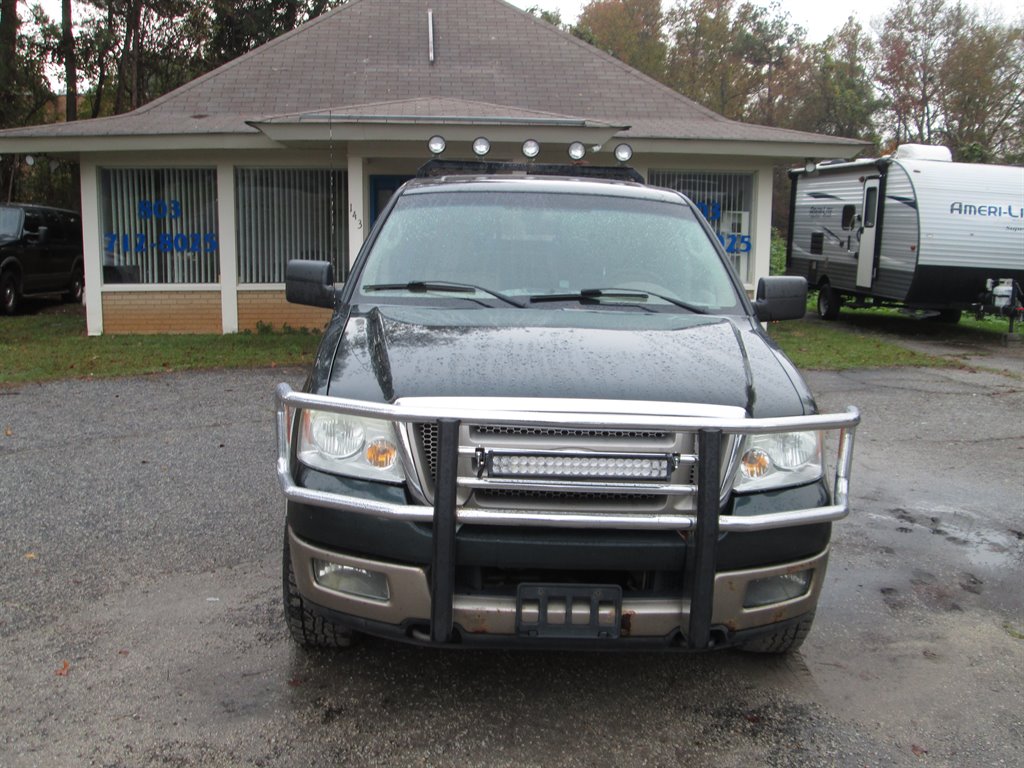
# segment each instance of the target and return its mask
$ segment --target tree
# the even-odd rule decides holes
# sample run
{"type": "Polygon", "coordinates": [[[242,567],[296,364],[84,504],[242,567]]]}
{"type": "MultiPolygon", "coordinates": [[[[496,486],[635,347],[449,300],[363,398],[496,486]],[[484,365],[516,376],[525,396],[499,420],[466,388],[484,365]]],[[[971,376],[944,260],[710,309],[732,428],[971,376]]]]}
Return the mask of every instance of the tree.
{"type": "Polygon", "coordinates": [[[732,27],[732,52],[739,62],[747,95],[744,118],[751,122],[773,126],[780,124],[787,97],[787,89],[795,84],[792,73],[801,57],[806,34],[802,28],[791,24],[788,14],[784,13],[774,4],[768,8],[745,2],[739,6],[732,27]]]}
{"type": "Polygon", "coordinates": [[[1024,27],[982,21],[976,12],[957,5],[948,13],[949,35],[942,48],[939,75],[943,141],[952,151],[955,159],[976,162],[994,162],[1001,158],[1019,156],[1022,150],[1021,116],[1024,109],[1024,27]]]}
{"type": "Polygon", "coordinates": [[[31,25],[24,26],[18,13],[16,0],[0,0],[0,127],[9,127],[23,124],[28,120],[36,118],[52,96],[45,74],[45,67],[48,60],[48,49],[41,35],[39,21],[42,12],[37,5],[32,10],[31,25]]]}
{"type": "Polygon", "coordinates": [[[874,123],[874,116],[880,106],[868,70],[875,55],[875,44],[855,19],[851,16],[842,27],[833,33],[822,43],[811,47],[802,99],[799,104],[800,118],[794,118],[790,123],[790,127],[837,136],[869,140],[877,143],[877,134],[874,123]]]}
{"type": "Polygon", "coordinates": [[[293,29],[298,25],[342,4],[346,0],[212,0],[211,39],[207,59],[212,68],[235,58],[293,29]]]}
{"type": "Polygon", "coordinates": [[[583,8],[576,26],[571,30],[574,34],[618,58],[628,65],[656,79],[663,79],[665,73],[666,47],[662,31],[663,17],[660,0],[592,0],[583,8]]]}
{"type": "Polygon", "coordinates": [[[78,83],[77,68],[77,54],[74,37],[71,0],[62,0],[61,40],[59,53],[64,62],[66,90],[66,120],[70,122],[77,119],[77,87],[78,83]]]}
{"type": "Polygon", "coordinates": [[[559,11],[542,10],[539,5],[535,5],[528,8],[527,12],[542,20],[547,22],[560,29],[565,28],[559,11]]]}
{"type": "Polygon", "coordinates": [[[946,0],[900,0],[885,17],[879,32],[879,58],[875,65],[874,80],[883,97],[883,117],[889,132],[897,144],[905,142],[930,143],[937,137],[941,123],[939,105],[939,77],[941,46],[947,8],[946,0]]]}
{"type": "Polygon", "coordinates": [[[741,77],[742,63],[736,58],[734,50],[732,17],[734,6],[733,0],[691,0],[687,2],[678,2],[667,15],[670,44],[666,81],[678,91],[708,108],[731,119],[741,119],[745,113],[748,96],[741,77]]]}
{"type": "Polygon", "coordinates": [[[983,18],[960,3],[950,4],[943,0],[902,0],[885,18],[879,33],[879,52],[874,69],[875,81],[884,102],[877,122],[892,145],[906,142],[941,143],[951,148],[955,159],[982,162],[1012,161],[1024,154],[1022,132],[1024,101],[1024,31],[1021,24],[1007,25],[995,17],[983,18]]]}

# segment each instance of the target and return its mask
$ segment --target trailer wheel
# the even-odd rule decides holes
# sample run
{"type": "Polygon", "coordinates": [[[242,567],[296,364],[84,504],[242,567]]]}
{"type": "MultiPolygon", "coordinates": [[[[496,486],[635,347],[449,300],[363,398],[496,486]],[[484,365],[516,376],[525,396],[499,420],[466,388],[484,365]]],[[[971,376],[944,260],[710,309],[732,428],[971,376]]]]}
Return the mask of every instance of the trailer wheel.
{"type": "Polygon", "coordinates": [[[817,310],[819,317],[826,320],[834,320],[838,318],[841,305],[841,300],[840,296],[831,286],[827,281],[820,286],[818,291],[817,310]]]}

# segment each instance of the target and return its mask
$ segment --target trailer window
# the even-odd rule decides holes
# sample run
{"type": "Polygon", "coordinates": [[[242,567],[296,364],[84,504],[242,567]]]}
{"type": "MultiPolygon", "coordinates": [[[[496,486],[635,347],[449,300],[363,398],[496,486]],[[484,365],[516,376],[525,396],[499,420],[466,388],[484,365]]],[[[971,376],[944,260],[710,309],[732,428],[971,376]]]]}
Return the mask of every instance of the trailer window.
{"type": "Polygon", "coordinates": [[[855,215],[855,205],[844,205],[842,213],[842,221],[841,226],[843,230],[848,230],[852,229],[855,215]]]}
{"type": "Polygon", "coordinates": [[[871,187],[866,190],[865,202],[864,219],[863,224],[865,228],[871,228],[875,226],[878,191],[878,187],[871,187]]]}

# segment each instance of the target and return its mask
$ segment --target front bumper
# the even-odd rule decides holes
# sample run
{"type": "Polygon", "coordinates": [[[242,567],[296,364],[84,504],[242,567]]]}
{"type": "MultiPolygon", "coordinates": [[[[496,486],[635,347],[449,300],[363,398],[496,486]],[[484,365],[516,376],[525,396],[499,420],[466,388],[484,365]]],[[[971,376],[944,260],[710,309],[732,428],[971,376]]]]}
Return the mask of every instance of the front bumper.
{"type": "MultiPolygon", "coordinates": [[[[338,623],[375,634],[406,640],[429,642],[432,610],[430,577],[427,568],[341,554],[306,542],[289,529],[289,547],[297,588],[303,597],[331,616],[338,623]],[[314,579],[313,559],[385,574],[391,589],[389,600],[376,600],[325,588],[314,579]]],[[[721,645],[763,627],[774,627],[812,612],[818,600],[830,552],[827,548],[819,554],[788,564],[715,573],[708,645],[721,645]],[[748,585],[753,581],[807,570],[812,572],[807,593],[797,598],[761,607],[743,607],[748,585]]],[[[651,645],[674,645],[689,636],[692,599],[671,597],[623,598],[621,636],[624,640],[650,641],[651,645]]],[[[495,641],[516,639],[517,600],[512,596],[457,594],[452,595],[452,633],[448,639],[468,644],[485,636],[495,641]]]]}
{"type": "Polygon", "coordinates": [[[297,393],[282,384],[278,389],[278,477],[287,499],[297,504],[359,514],[378,519],[431,524],[432,556],[428,567],[361,558],[322,549],[291,534],[293,565],[300,594],[351,624],[357,619],[386,627],[407,627],[419,639],[446,645],[456,636],[515,636],[517,601],[510,597],[458,594],[456,584],[458,528],[464,525],[679,531],[686,539],[684,595],[671,598],[623,598],[622,626],[632,638],[682,637],[691,650],[711,647],[721,631],[732,633],[767,625],[776,625],[814,610],[827,559],[827,549],[808,559],[777,565],[719,572],[716,560],[721,533],[745,533],[828,523],[848,515],[848,485],[858,412],[769,419],[748,419],[722,413],[675,416],[646,412],[599,411],[531,410],[520,403],[505,409],[467,407],[458,401],[387,405],[297,393]],[[693,511],[629,512],[551,511],[524,509],[478,509],[460,504],[459,489],[473,485],[474,479],[460,475],[460,430],[463,420],[478,424],[554,427],[571,426],[617,430],[661,429],[692,432],[700,451],[684,458],[695,465],[693,486],[672,485],[671,492],[692,493],[695,500],[693,511]],[[388,419],[401,423],[435,423],[439,437],[438,459],[431,506],[302,487],[294,480],[299,470],[293,449],[298,412],[306,408],[388,419]],[[838,430],[838,440],[833,504],[743,516],[721,515],[731,487],[731,455],[739,435],[797,430],[838,430]],[[369,600],[324,589],[312,577],[312,558],[387,574],[392,587],[389,601],[369,600]],[[742,607],[749,581],[803,570],[813,571],[809,589],[798,598],[757,608],[742,607]]]}

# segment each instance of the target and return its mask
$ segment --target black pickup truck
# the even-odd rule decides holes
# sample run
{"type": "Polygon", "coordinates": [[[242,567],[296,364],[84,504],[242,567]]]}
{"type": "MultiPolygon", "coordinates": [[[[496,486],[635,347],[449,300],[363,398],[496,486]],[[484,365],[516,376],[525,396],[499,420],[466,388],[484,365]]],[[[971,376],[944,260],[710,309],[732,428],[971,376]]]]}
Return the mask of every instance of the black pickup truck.
{"type": "Polygon", "coordinates": [[[302,393],[280,384],[277,394],[278,474],[287,502],[283,563],[284,608],[292,636],[303,645],[344,646],[361,633],[433,645],[683,649],[730,647],[780,653],[798,648],[811,626],[829,555],[831,523],[848,514],[848,484],[857,411],[822,416],[797,370],[762,330],[762,322],[803,316],[807,285],[801,277],[765,278],[751,303],[710,226],[684,195],[634,182],[578,177],[570,166],[554,177],[533,166],[524,174],[439,175],[410,181],[391,199],[340,289],[326,262],[292,261],[286,273],[289,300],[335,309],[302,393]],[[826,469],[826,444],[834,453],[835,475],[826,469]]]}

